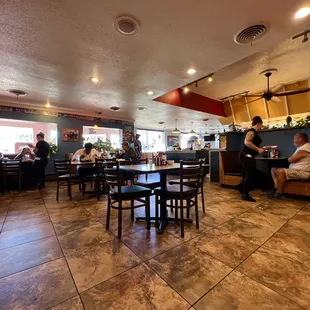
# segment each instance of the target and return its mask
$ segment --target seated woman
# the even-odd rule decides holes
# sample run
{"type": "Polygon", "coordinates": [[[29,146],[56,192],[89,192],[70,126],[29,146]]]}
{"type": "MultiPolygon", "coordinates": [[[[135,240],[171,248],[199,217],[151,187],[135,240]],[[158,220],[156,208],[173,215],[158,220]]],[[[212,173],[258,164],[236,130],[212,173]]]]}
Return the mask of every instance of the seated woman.
{"type": "Polygon", "coordinates": [[[35,156],[30,147],[24,147],[20,153],[16,155],[14,159],[23,160],[30,160],[28,159],[34,160],[35,158],[35,156]]]}

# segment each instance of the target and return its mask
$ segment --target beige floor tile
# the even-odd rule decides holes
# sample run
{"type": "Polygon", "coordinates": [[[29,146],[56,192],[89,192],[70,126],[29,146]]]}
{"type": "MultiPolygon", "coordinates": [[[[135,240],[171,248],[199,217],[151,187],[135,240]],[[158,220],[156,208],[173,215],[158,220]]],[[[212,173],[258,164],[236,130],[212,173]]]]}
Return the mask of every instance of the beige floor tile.
{"type": "Polygon", "coordinates": [[[91,247],[100,245],[115,238],[113,234],[105,229],[101,223],[96,224],[75,231],[69,232],[65,235],[59,237],[59,241],[63,250],[66,255],[72,254],[72,253],[86,249],[91,247]]]}
{"type": "Polygon", "coordinates": [[[208,254],[229,266],[234,268],[250,255],[254,251],[260,246],[260,243],[255,242],[251,237],[236,234],[229,232],[222,231],[218,229],[213,229],[188,242],[201,251],[208,254]]]}
{"type": "Polygon", "coordinates": [[[234,271],[197,303],[193,306],[198,310],[232,310],[236,309],[241,310],[307,310],[264,286],[243,275],[236,271],[234,271]]]}
{"type": "Polygon", "coordinates": [[[45,223],[21,228],[2,232],[0,236],[0,250],[6,248],[14,246],[23,244],[29,242],[45,238],[55,235],[55,233],[52,224],[49,222],[45,223]]]}
{"type": "Polygon", "coordinates": [[[0,278],[4,277],[17,272],[39,265],[61,257],[63,256],[61,249],[55,236],[53,236],[48,238],[35,241],[12,247],[6,249],[0,250],[0,278]]]}
{"type": "Polygon", "coordinates": [[[156,229],[152,227],[150,231],[146,229],[123,237],[122,240],[127,246],[143,260],[147,260],[168,250],[182,243],[183,241],[169,233],[165,232],[160,235],[157,233],[156,229]]]}
{"type": "Polygon", "coordinates": [[[310,296],[309,292],[310,288],[310,261],[301,262],[297,260],[293,260],[284,256],[278,254],[262,246],[259,250],[249,257],[238,269],[241,272],[271,289],[303,306],[308,307],[310,304],[310,296]]]}
{"type": "Polygon", "coordinates": [[[243,220],[239,218],[236,218],[218,227],[221,231],[228,233],[234,234],[240,236],[241,238],[245,237],[253,241],[253,242],[262,244],[263,243],[273,235],[277,230],[276,228],[266,227],[267,226],[262,226],[260,222],[256,222],[252,221],[253,222],[243,220]]]}
{"type": "Polygon", "coordinates": [[[93,247],[67,256],[68,263],[74,279],[80,293],[102,282],[135,266],[142,261],[133,253],[120,241],[116,239],[99,246],[93,247]]]}
{"type": "Polygon", "coordinates": [[[1,309],[10,310],[14,310],[18,309],[25,310],[27,309],[38,310],[48,309],[64,301],[77,295],[76,289],[66,263],[64,259],[59,259],[54,261],[26,270],[0,280],[0,301],[1,309]]]}
{"type": "Polygon", "coordinates": [[[290,224],[290,222],[284,226],[264,244],[264,248],[265,247],[276,252],[281,255],[283,255],[294,260],[299,260],[301,263],[306,261],[310,262],[310,233],[299,227],[296,227],[290,224]]]}
{"type": "Polygon", "coordinates": [[[79,296],[76,296],[50,309],[51,310],[84,310],[84,309],[83,305],[79,296]]]}
{"type": "Polygon", "coordinates": [[[87,227],[97,224],[98,224],[98,221],[94,218],[92,216],[86,215],[87,216],[82,216],[77,218],[76,216],[68,217],[54,221],[53,224],[57,235],[60,236],[64,235],[72,231],[78,230],[87,227]]]}
{"type": "Polygon", "coordinates": [[[36,207],[26,210],[19,210],[14,211],[10,209],[10,210],[6,219],[4,223],[3,230],[4,231],[12,230],[14,229],[18,229],[42,223],[48,222],[51,220],[50,219],[47,212],[45,208],[41,207],[36,207]]]}
{"type": "Polygon", "coordinates": [[[185,299],[191,304],[195,303],[200,298],[205,294],[228,274],[232,271],[232,269],[215,259],[194,247],[189,245],[181,245],[160,255],[152,259],[147,264],[154,270],[168,283],[185,299]]]}
{"type": "Polygon", "coordinates": [[[51,219],[53,222],[56,221],[63,219],[67,217],[71,217],[71,218],[75,217],[79,218],[80,217],[87,216],[91,216],[91,213],[89,212],[84,208],[77,205],[75,205],[71,206],[62,208],[54,209],[48,209],[49,214],[51,219]]]}
{"type": "Polygon", "coordinates": [[[93,288],[81,294],[86,310],[99,310],[103,309],[116,310],[124,309],[129,310],[133,310],[137,309],[142,310],[156,309],[165,310],[187,310],[191,306],[172,289],[155,273],[146,266],[144,265],[140,265],[93,288]]]}

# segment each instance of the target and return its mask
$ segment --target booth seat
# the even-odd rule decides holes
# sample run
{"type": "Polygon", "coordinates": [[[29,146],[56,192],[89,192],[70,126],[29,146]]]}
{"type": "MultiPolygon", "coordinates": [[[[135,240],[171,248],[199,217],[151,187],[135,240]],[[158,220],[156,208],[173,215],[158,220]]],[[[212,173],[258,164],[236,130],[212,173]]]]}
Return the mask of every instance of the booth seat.
{"type": "Polygon", "coordinates": [[[285,183],[284,192],[285,194],[296,195],[301,196],[310,197],[310,179],[302,179],[300,180],[290,180],[285,183]]]}
{"type": "Polygon", "coordinates": [[[220,185],[223,186],[235,186],[239,184],[242,180],[242,176],[243,170],[241,165],[239,162],[238,157],[239,151],[223,151],[221,152],[220,153],[220,185]]]}

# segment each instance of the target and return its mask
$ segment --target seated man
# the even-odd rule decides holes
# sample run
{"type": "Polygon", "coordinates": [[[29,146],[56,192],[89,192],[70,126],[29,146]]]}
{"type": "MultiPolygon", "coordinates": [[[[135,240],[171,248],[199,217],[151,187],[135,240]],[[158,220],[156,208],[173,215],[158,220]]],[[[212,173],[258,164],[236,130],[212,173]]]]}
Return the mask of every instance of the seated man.
{"type": "MultiPolygon", "coordinates": [[[[95,163],[95,158],[100,158],[100,155],[98,151],[94,149],[92,143],[87,143],[84,145],[84,149],[80,149],[76,151],[72,158],[73,162],[77,161],[84,162],[88,162],[95,163]]],[[[96,171],[95,165],[92,164],[88,165],[79,165],[77,168],[77,174],[84,176],[87,175],[91,175],[95,173],[96,171]]]]}
{"type": "Polygon", "coordinates": [[[308,137],[306,133],[297,133],[294,137],[294,144],[297,148],[294,154],[290,156],[288,160],[290,164],[288,169],[282,168],[272,168],[272,176],[274,183],[275,188],[270,192],[270,198],[277,199],[283,198],[283,192],[285,183],[287,180],[302,179],[310,179],[310,143],[308,143],[308,137]]]}

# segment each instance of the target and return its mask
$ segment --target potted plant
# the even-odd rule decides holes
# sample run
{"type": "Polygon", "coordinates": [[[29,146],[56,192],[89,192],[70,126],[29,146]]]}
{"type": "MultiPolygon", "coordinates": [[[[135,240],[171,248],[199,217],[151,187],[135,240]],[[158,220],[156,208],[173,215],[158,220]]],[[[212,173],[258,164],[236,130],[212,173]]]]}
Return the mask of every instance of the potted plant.
{"type": "Polygon", "coordinates": [[[54,155],[58,152],[58,148],[57,145],[51,142],[49,142],[50,149],[49,150],[49,158],[54,155]]]}

